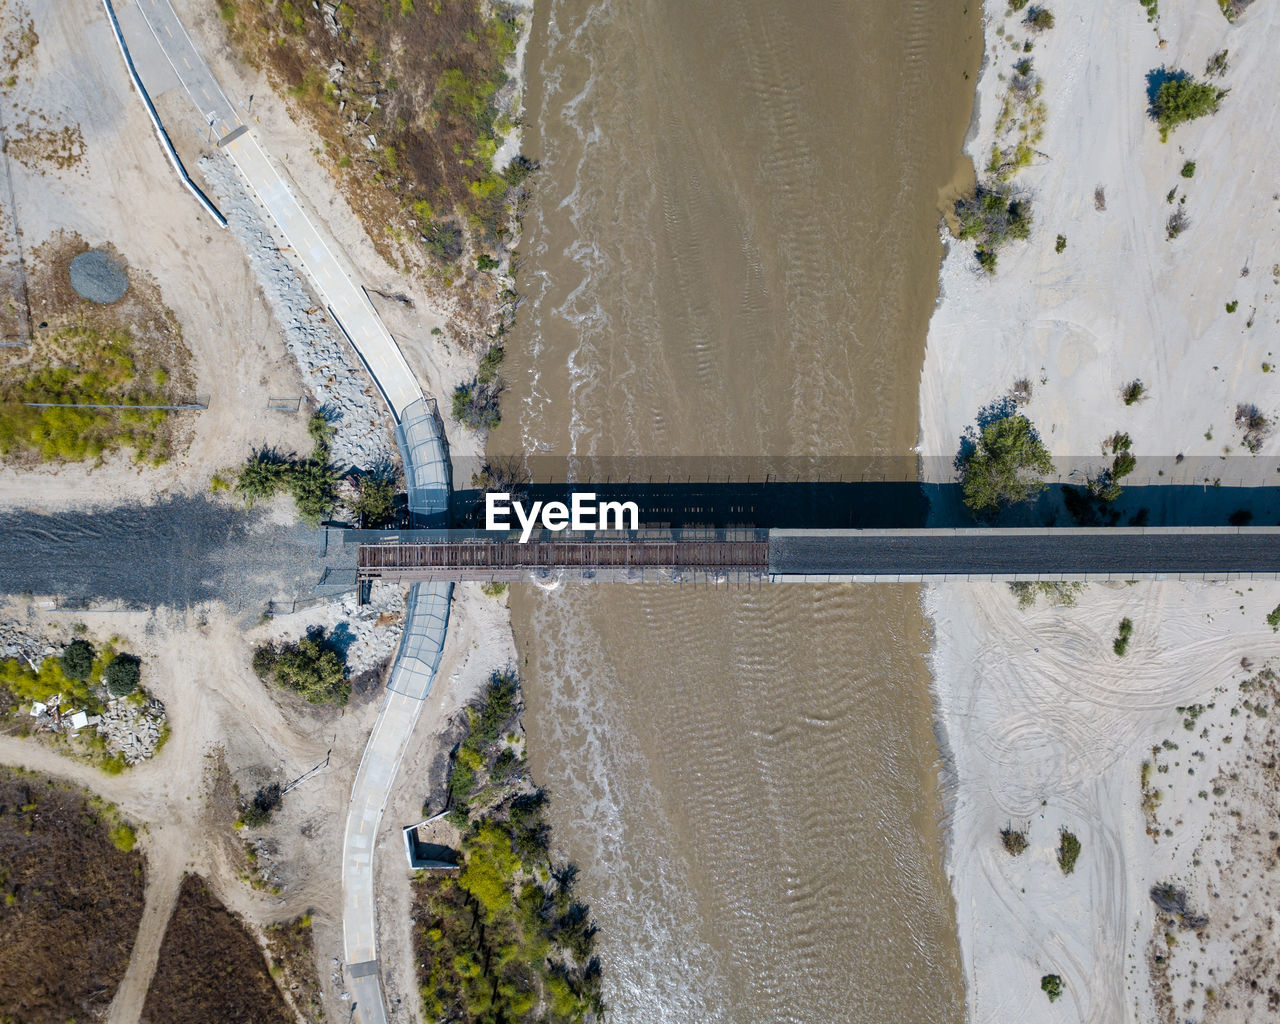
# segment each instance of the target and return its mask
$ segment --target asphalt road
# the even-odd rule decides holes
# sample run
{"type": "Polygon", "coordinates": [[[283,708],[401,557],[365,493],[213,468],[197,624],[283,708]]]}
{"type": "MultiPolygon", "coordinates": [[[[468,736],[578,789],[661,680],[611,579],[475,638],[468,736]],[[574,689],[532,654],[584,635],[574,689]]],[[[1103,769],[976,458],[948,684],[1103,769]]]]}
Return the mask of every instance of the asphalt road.
{"type": "Polygon", "coordinates": [[[1051,578],[1061,575],[1108,579],[1153,578],[1223,578],[1236,575],[1264,576],[1280,573],[1280,527],[1132,528],[1009,530],[823,531],[770,531],[769,571],[772,576],[929,579],[983,577],[1051,578]]]}

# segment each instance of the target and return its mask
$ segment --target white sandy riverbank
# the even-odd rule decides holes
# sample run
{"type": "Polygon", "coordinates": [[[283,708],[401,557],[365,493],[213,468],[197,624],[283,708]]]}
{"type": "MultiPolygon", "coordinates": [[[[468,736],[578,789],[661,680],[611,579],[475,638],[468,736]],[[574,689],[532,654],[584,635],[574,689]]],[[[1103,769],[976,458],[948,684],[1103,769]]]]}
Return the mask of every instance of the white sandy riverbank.
{"type": "MultiPolygon", "coordinates": [[[[1263,720],[1244,707],[1241,687],[1280,647],[1264,616],[1280,601],[1276,584],[1209,585],[1167,583],[1090,587],[1076,607],[1021,610],[1003,584],[929,587],[925,605],[935,624],[935,687],[940,730],[948,746],[949,874],[953,885],[972,1021],[1257,1020],[1276,977],[1251,990],[1241,950],[1256,937],[1234,923],[1254,886],[1271,888],[1270,861],[1241,841],[1256,825],[1264,841],[1277,802],[1273,785],[1247,785],[1274,742],[1263,720]],[[1210,921],[1199,934],[1156,919],[1149,887],[1168,880],[1186,888],[1190,904],[1210,921]],[[1075,873],[1064,877],[1053,857],[1059,827],[1070,827],[1084,845],[1075,873]],[[1029,827],[1030,849],[1015,860],[1000,847],[999,829],[1029,827]],[[1110,649],[1119,621],[1127,615],[1136,627],[1129,653],[1120,659],[1110,649]],[[1151,760],[1159,810],[1143,809],[1142,762],[1151,760]],[[1064,995],[1052,1005],[1039,987],[1044,974],[1061,975],[1064,995]],[[1216,704],[1188,729],[1178,706],[1216,704]]],[[[1262,368],[1280,362],[1280,139],[1275,131],[1280,10],[1258,2],[1232,27],[1212,0],[1162,8],[1154,26],[1136,0],[1048,3],[1057,21],[1023,54],[1027,30],[998,0],[987,5],[986,56],[970,153],[983,168],[1014,61],[1031,56],[1048,113],[1037,157],[1011,183],[1033,199],[1035,224],[1030,240],[1006,245],[994,279],[977,270],[971,243],[954,243],[946,259],[921,384],[921,453],[950,457],[976,412],[1026,378],[1034,393],[1025,408],[1055,456],[1098,462],[1102,440],[1119,430],[1130,433],[1137,456],[1246,455],[1235,420],[1237,405],[1251,402],[1273,420],[1280,411],[1280,375],[1262,368]],[[1221,84],[1232,90],[1216,115],[1178,128],[1164,145],[1146,113],[1147,72],[1164,65],[1202,75],[1209,56],[1226,48],[1231,66],[1221,84]],[[1146,399],[1126,407],[1119,389],[1136,378],[1148,389],[1146,399]],[[1181,204],[1190,226],[1171,241],[1165,224],[1181,204]],[[1192,178],[1179,174],[1187,159],[1197,164],[1192,178]]],[[[1260,925],[1263,959],[1275,964],[1276,940],[1260,925]]],[[[1280,452],[1274,434],[1262,455],[1280,452]]]]}

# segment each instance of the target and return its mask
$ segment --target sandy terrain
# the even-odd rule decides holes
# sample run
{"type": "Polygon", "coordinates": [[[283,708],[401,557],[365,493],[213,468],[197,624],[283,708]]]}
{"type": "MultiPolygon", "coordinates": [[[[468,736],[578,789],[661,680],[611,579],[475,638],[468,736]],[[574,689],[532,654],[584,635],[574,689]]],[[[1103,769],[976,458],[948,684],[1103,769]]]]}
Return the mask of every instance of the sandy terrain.
{"type": "MultiPolygon", "coordinates": [[[[185,618],[162,613],[87,613],[80,616],[98,641],[117,634],[144,659],[144,683],[166,704],[172,738],[153,761],[111,777],[31,740],[0,739],[0,760],[71,779],[119,805],[128,817],[147,826],[139,839],[148,860],[147,904],[134,956],[113,1008],[113,1020],[136,1019],[154,964],[170,906],[185,870],[209,876],[222,902],[256,924],[289,919],[305,911],[313,911],[319,962],[340,953],[340,832],[342,813],[377,704],[373,693],[357,693],[345,710],[315,708],[290,694],[266,690],[248,667],[252,643],[269,635],[275,624],[260,627],[246,636],[240,624],[212,608],[185,618]],[[235,833],[232,782],[248,795],[265,782],[289,782],[328,757],[329,765],[288,796],[269,827],[254,833],[235,833]],[[265,867],[282,892],[250,889],[240,878],[248,869],[240,839],[262,840],[259,868],[265,867]]],[[[0,611],[34,628],[66,633],[72,617],[19,604],[0,611]]],[[[337,992],[327,985],[330,1000],[337,992]]]]}
{"type": "MultiPolygon", "coordinates": [[[[1277,647],[1265,617],[1280,599],[1274,584],[1090,586],[1075,608],[1020,609],[1000,585],[935,586],[925,596],[936,629],[935,690],[946,759],[950,835],[946,864],[955,892],[971,1019],[978,1021],[1257,1020],[1256,992],[1226,986],[1246,941],[1274,971],[1276,939],[1247,915],[1227,926],[1275,852],[1264,821],[1275,816],[1272,782],[1256,773],[1267,736],[1262,721],[1240,710],[1241,657],[1260,667],[1277,647]],[[1157,917],[1148,889],[1162,881],[1185,887],[1191,909],[1210,918],[1200,934],[1157,917]],[[1084,844],[1075,873],[1064,877],[1054,856],[1059,827],[1069,827],[1084,844]],[[1029,829],[1030,848],[1015,860],[1003,850],[998,832],[1007,825],[1029,829]],[[1228,755],[1239,759],[1240,784],[1215,796],[1209,784],[1228,755]],[[1143,806],[1142,762],[1153,761],[1149,786],[1162,790],[1152,825],[1143,806]],[[1134,621],[1134,641],[1123,659],[1111,651],[1119,620],[1134,621]],[[1177,707],[1216,702],[1218,707],[1189,732],[1177,707]],[[1053,1004],[1040,992],[1040,977],[1052,973],[1063,979],[1063,997],[1053,1004]]],[[[1121,429],[1131,434],[1137,456],[1236,455],[1223,474],[1252,469],[1234,421],[1238,403],[1255,403],[1268,418],[1280,413],[1280,380],[1262,366],[1275,361],[1280,213],[1274,103],[1280,72],[1272,58],[1280,31],[1280,11],[1257,3],[1232,27],[1213,2],[1162,6],[1153,26],[1138,3],[1089,0],[1053,7],[1057,26],[1036,36],[1031,56],[1048,113],[1035,159],[1012,183],[1034,202],[1031,240],[1006,245],[994,278],[978,271],[971,243],[953,243],[942,271],[943,298],[932,321],[921,387],[921,452],[950,459],[977,412],[1025,377],[1033,386],[1028,413],[1056,457],[1096,468],[1102,439],[1121,429]],[[1229,50],[1228,95],[1217,114],[1176,129],[1164,145],[1146,113],[1146,73],[1163,65],[1201,75],[1210,55],[1229,50]],[[1190,222],[1179,238],[1167,238],[1167,220],[1181,204],[1190,222]],[[1126,407],[1119,389],[1139,378],[1148,396],[1126,407]],[[1186,160],[1196,161],[1194,178],[1179,174],[1186,160]]],[[[1029,33],[1000,1],[987,4],[987,54],[969,153],[985,167],[1010,71],[1029,33]]],[[[1272,435],[1262,453],[1275,454],[1280,442],[1272,435]]]]}
{"type": "Polygon", "coordinates": [[[234,238],[207,219],[177,181],[134,94],[98,3],[84,2],[29,5],[39,39],[33,54],[22,62],[15,86],[5,91],[6,119],[40,116],[53,126],[79,125],[85,154],[70,167],[60,168],[50,161],[10,161],[24,245],[29,253],[60,231],[79,234],[90,246],[111,242],[132,266],[148,273],[158,284],[164,301],[176,314],[192,357],[197,393],[209,395],[209,410],[193,414],[194,436],[187,454],[160,468],[137,469],[126,459],[112,459],[98,469],[81,465],[23,474],[0,468],[0,503],[23,502],[38,492],[43,507],[67,506],[90,497],[103,503],[177,490],[205,490],[211,474],[243,459],[252,446],[267,440],[306,451],[305,417],[268,411],[268,398],[302,396],[299,376],[234,238]]]}

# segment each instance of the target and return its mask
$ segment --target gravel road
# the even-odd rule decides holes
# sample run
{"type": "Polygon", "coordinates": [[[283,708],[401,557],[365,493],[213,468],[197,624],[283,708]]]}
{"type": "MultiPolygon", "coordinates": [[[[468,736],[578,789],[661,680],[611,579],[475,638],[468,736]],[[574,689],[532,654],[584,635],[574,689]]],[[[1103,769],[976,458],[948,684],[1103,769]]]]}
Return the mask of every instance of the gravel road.
{"type": "Polygon", "coordinates": [[[270,600],[285,601],[312,596],[326,568],[348,557],[338,544],[326,544],[326,531],[272,523],[265,511],[248,512],[201,497],[175,497],[150,505],[129,505],[68,512],[5,511],[0,540],[0,593],[37,595],[96,602],[120,601],[129,605],[183,607],[216,601],[235,612],[260,612],[270,600]],[[326,546],[333,557],[326,562],[326,546]]]}

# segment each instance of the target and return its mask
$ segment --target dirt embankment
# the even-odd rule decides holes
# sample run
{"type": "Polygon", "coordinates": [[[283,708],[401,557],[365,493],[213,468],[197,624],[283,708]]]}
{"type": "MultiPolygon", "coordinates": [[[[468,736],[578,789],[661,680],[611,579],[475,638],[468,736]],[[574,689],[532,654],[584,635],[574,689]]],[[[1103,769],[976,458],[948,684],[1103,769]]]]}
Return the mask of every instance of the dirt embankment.
{"type": "Polygon", "coordinates": [[[218,7],[236,55],[265,70],[271,82],[324,140],[329,170],[360,215],[370,240],[389,263],[411,267],[451,287],[461,308],[477,313],[474,326],[483,324],[499,301],[500,283],[489,274],[497,262],[476,265],[475,254],[489,255],[512,243],[511,204],[525,172],[495,173],[494,158],[514,124],[507,66],[513,61],[521,29],[516,10],[469,0],[440,0],[432,4],[385,4],[380,0],[349,0],[334,9],[224,1],[218,7]]]}
{"type": "Polygon", "coordinates": [[[3,891],[4,909],[0,914],[0,1019],[53,1024],[96,1017],[104,1011],[123,977],[143,909],[144,860],[133,848],[134,832],[109,807],[78,788],[30,773],[0,767],[0,887],[3,891]]]}

